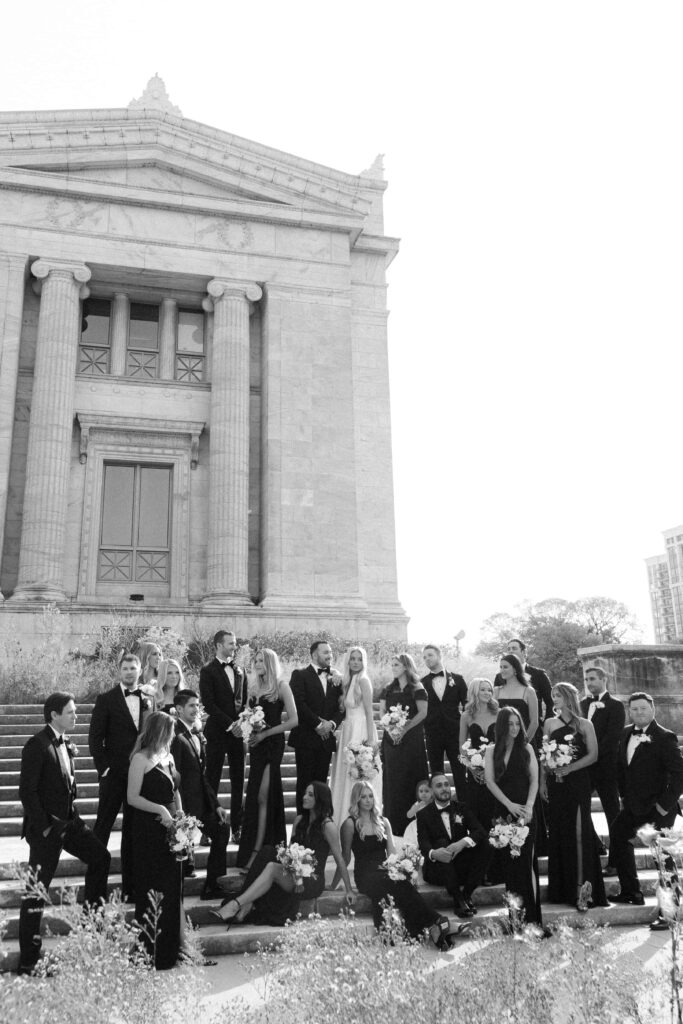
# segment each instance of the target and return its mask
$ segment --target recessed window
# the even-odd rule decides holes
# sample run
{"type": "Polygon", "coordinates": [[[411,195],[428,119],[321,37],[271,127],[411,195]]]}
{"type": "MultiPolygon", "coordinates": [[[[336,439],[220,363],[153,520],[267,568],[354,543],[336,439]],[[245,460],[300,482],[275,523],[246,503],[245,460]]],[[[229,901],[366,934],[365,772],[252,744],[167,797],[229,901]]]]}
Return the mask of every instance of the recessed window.
{"type": "Polygon", "coordinates": [[[79,351],[79,372],[85,374],[96,376],[105,375],[109,372],[110,360],[110,340],[111,304],[109,300],[89,299],[83,303],[83,313],[79,351]]]}
{"type": "Polygon", "coordinates": [[[100,583],[132,583],[168,586],[170,566],[171,467],[167,466],[104,463],[103,497],[97,577],[100,583]]]}
{"type": "Polygon", "coordinates": [[[197,311],[179,308],[176,345],[175,374],[175,380],[194,383],[203,381],[204,376],[205,349],[204,326],[204,314],[197,311]]]}
{"type": "Polygon", "coordinates": [[[159,370],[159,306],[140,303],[131,303],[130,311],[127,359],[127,375],[131,377],[150,379],[157,379],[159,370]]]}

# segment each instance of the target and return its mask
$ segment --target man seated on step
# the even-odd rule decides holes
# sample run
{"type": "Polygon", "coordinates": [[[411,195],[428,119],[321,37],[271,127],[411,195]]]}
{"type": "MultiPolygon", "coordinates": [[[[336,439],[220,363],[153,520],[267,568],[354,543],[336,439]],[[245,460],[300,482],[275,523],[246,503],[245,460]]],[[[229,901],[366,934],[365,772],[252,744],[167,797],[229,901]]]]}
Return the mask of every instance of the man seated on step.
{"type": "Polygon", "coordinates": [[[618,783],[623,806],[610,829],[611,858],[617,870],[621,887],[619,893],[609,897],[612,902],[637,905],[644,905],[644,899],[639,882],[632,842],[638,829],[646,823],[652,823],[658,829],[671,827],[680,811],[678,799],[683,791],[683,757],[679,749],[676,734],[656,723],[654,701],[649,693],[635,692],[629,696],[628,707],[632,724],[623,730],[618,755],[618,783]]]}
{"type": "Polygon", "coordinates": [[[171,751],[180,779],[179,789],[184,813],[197,817],[202,823],[202,831],[209,838],[210,844],[206,880],[201,895],[202,900],[222,898],[225,894],[218,888],[217,879],[226,873],[227,854],[226,850],[230,837],[229,813],[220,806],[215,793],[206,776],[206,743],[202,731],[195,728],[200,722],[198,694],[189,688],[176,692],[174,699],[177,717],[171,751]]]}
{"type": "MultiPolygon", "coordinates": [[[[19,792],[24,811],[22,834],[30,844],[29,868],[37,872],[37,881],[49,889],[63,849],[86,864],[84,902],[94,905],[105,898],[111,855],[81,818],[75,804],[77,794],[74,765],[77,750],[66,734],[71,733],[76,723],[76,708],[73,695],[63,692],[55,692],[48,697],[44,704],[45,727],[27,741],[22,752],[19,792]]],[[[18,974],[30,974],[37,963],[41,948],[40,931],[44,901],[36,896],[26,895],[22,898],[19,926],[20,959],[18,974]]]]}
{"type": "Polygon", "coordinates": [[[472,902],[472,893],[482,883],[493,854],[486,831],[465,804],[452,799],[450,782],[444,773],[434,773],[430,783],[435,800],[417,813],[418,844],[424,859],[422,871],[425,882],[445,888],[452,897],[455,914],[462,918],[472,917],[477,911],[472,902]]]}

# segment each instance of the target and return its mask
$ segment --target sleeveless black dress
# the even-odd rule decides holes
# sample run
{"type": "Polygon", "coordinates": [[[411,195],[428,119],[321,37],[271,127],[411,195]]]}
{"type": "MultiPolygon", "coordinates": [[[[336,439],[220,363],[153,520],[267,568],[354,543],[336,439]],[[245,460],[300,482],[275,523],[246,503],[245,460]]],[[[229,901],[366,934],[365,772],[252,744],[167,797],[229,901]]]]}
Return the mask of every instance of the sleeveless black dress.
{"type": "MultiPolygon", "coordinates": [[[[258,795],[265,768],[270,767],[270,776],[266,814],[266,825],[263,845],[274,846],[286,842],[286,831],[285,812],[281,772],[281,764],[285,747],[285,738],[282,732],[265,739],[255,747],[249,748],[249,770],[243,814],[241,837],[236,862],[238,867],[245,866],[253,851],[258,827],[258,795]]],[[[282,699],[272,701],[261,698],[257,704],[263,709],[267,729],[280,725],[284,706],[282,699]]]]}
{"type": "MultiPolygon", "coordinates": [[[[130,807],[133,859],[132,868],[136,895],[135,919],[143,929],[139,941],[153,959],[156,969],[168,969],[176,964],[180,947],[181,921],[183,893],[183,862],[177,860],[169,845],[167,829],[160,823],[156,814],[130,807]],[[148,897],[150,890],[162,895],[159,918],[156,923],[156,942],[153,935],[145,933],[153,928],[144,919],[152,913],[148,897]]],[[[157,765],[144,774],[140,794],[143,798],[165,806],[172,815],[177,810],[174,797],[179,777],[175,771],[172,778],[161,766],[157,765]]]]}
{"type": "MultiPolygon", "coordinates": [[[[464,796],[464,800],[481,825],[486,829],[490,829],[492,820],[496,815],[496,799],[484,783],[479,783],[474,776],[466,771],[466,790],[464,796]]],[[[492,745],[495,741],[495,722],[490,724],[485,734],[478,723],[470,723],[468,730],[468,735],[472,748],[476,749],[484,739],[488,739],[492,745]]]]}
{"type": "MultiPolygon", "coordinates": [[[[536,825],[536,849],[537,855],[544,856],[548,851],[547,826],[544,805],[539,793],[535,801],[534,814],[536,825]]],[[[499,695],[498,700],[500,707],[513,707],[520,713],[526,730],[528,730],[530,722],[530,716],[528,704],[523,698],[513,698],[505,699],[499,695]]],[[[538,728],[531,743],[538,759],[538,753],[539,745],[542,740],[542,729],[538,728]]]]}
{"type": "MultiPolygon", "coordinates": [[[[606,897],[599,852],[599,842],[593,826],[591,811],[591,786],[589,768],[583,768],[565,775],[560,783],[552,774],[548,774],[549,818],[548,880],[548,897],[550,902],[576,904],[578,886],[587,881],[592,885],[592,903],[597,906],[609,906],[606,897]]],[[[552,733],[552,738],[561,743],[572,741],[576,750],[574,761],[584,757],[587,751],[586,742],[581,732],[568,725],[561,726],[552,733]]]]}
{"type": "MultiPolygon", "coordinates": [[[[529,833],[518,857],[512,857],[508,847],[500,851],[499,864],[507,891],[516,895],[522,900],[526,922],[542,925],[538,861],[535,847],[536,833],[535,812],[529,824],[529,833]]],[[[498,786],[510,801],[525,805],[527,800],[530,784],[527,765],[518,746],[514,746],[503,775],[495,781],[498,786]]],[[[506,820],[510,812],[506,805],[496,802],[497,814],[506,820]]]]}
{"type": "Polygon", "coordinates": [[[387,841],[373,834],[361,838],[354,823],[352,849],[354,860],[354,877],[358,891],[370,897],[372,902],[374,924],[377,929],[381,926],[383,909],[382,902],[391,897],[403,916],[407,933],[415,939],[426,929],[435,923],[439,915],[428,907],[423,898],[410,881],[393,881],[381,866],[387,856],[387,841]]]}
{"type": "MultiPolygon", "coordinates": [[[[429,777],[423,723],[406,732],[398,745],[394,744],[385,733],[382,738],[381,755],[383,766],[383,804],[384,814],[390,822],[393,833],[402,837],[408,824],[407,812],[415,800],[415,792],[418,782],[429,777]]],[[[406,686],[403,690],[395,679],[380,693],[380,700],[385,702],[387,712],[395,705],[399,705],[408,711],[409,721],[418,714],[420,703],[428,700],[426,691],[420,686],[412,690],[406,686]]]]}
{"type": "MultiPolygon", "coordinates": [[[[325,887],[325,865],[331,849],[321,827],[315,827],[325,823],[315,823],[309,830],[302,819],[297,825],[292,834],[291,842],[300,844],[313,850],[317,864],[314,877],[303,878],[303,892],[287,892],[275,884],[262,896],[253,902],[252,911],[244,918],[244,922],[274,926],[282,926],[288,921],[296,918],[301,901],[315,899],[321,895],[325,887]]],[[[238,898],[242,895],[262,872],[267,865],[277,861],[277,849],[273,846],[264,846],[258,854],[248,871],[238,898]]]]}

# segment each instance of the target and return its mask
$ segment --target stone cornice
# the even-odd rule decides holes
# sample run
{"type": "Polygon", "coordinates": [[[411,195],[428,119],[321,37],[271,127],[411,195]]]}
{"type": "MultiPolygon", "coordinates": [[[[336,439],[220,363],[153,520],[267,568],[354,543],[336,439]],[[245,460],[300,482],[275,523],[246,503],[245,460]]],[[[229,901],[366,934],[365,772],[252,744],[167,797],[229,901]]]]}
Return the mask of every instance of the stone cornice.
{"type": "Polygon", "coordinates": [[[194,213],[225,217],[231,216],[244,220],[321,229],[348,234],[353,245],[362,233],[363,218],[359,215],[289,206],[261,201],[249,201],[183,194],[167,191],[63,177],[56,174],[0,166],[0,189],[14,189],[51,195],[67,196],[77,200],[103,201],[123,205],[158,208],[185,213],[194,213]]]}
{"type": "Polygon", "coordinates": [[[198,462],[199,438],[205,427],[205,421],[185,421],[169,419],[124,416],[106,413],[86,413],[78,411],[74,414],[80,426],[80,460],[82,464],[86,462],[91,434],[104,432],[117,434],[122,433],[135,435],[138,439],[155,438],[159,440],[174,438],[189,438],[191,465],[194,470],[198,462]]]}

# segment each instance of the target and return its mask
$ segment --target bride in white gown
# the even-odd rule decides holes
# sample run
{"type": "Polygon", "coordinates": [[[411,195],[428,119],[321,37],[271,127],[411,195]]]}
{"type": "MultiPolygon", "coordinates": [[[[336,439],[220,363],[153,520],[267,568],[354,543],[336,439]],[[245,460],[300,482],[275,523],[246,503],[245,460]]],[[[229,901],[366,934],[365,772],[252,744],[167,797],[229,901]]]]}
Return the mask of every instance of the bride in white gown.
{"type": "MultiPolygon", "coordinates": [[[[359,743],[368,739],[379,750],[377,730],[374,722],[372,685],[368,676],[366,651],[360,647],[351,647],[345,657],[343,676],[343,698],[345,714],[340,731],[337,735],[337,749],[332,759],[330,781],[334,813],[334,824],[338,829],[348,816],[351,791],[356,780],[351,777],[344,755],[345,747],[350,743],[359,743]]],[[[369,782],[375,794],[375,805],[381,815],[382,799],[382,774],[380,770],[369,782]]]]}

